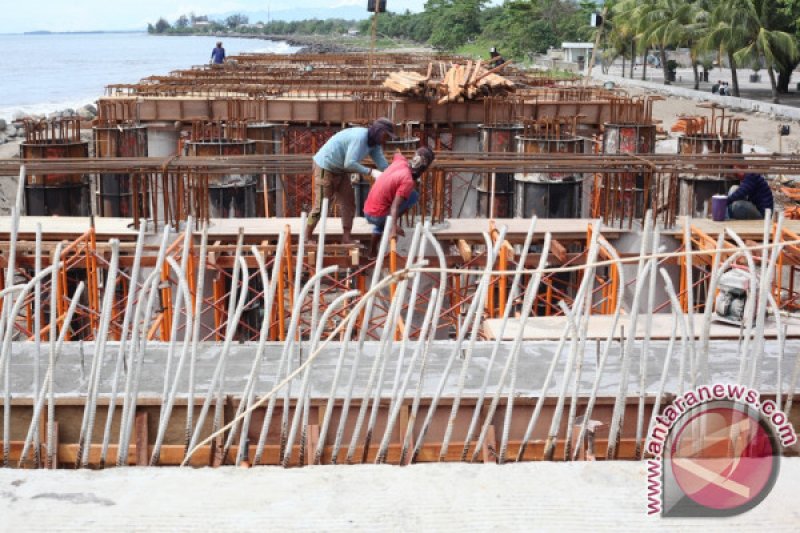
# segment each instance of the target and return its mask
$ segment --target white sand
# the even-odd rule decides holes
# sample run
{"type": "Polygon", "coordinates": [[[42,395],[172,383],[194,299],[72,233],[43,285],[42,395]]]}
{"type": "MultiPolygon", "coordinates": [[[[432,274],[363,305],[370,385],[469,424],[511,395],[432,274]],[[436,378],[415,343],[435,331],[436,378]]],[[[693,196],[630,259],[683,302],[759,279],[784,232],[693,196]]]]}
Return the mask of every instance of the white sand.
{"type": "MultiPolygon", "coordinates": [[[[772,118],[765,113],[736,112],[726,109],[725,116],[733,115],[747,119],[740,126],[740,133],[745,144],[764,148],[767,152],[796,153],[800,150],[800,125],[794,124],[791,129],[791,134],[782,139],[782,146],[779,146],[780,138],[777,133],[779,125],[790,123],[791,121],[772,118]]],[[[699,106],[700,102],[690,99],[670,96],[666,96],[664,100],[655,103],[653,113],[654,119],[662,121],[664,129],[669,131],[679,117],[683,115],[696,115],[710,117],[710,110],[699,106]]],[[[640,95],[648,93],[644,89],[625,87],[630,95],[640,95]]]]}

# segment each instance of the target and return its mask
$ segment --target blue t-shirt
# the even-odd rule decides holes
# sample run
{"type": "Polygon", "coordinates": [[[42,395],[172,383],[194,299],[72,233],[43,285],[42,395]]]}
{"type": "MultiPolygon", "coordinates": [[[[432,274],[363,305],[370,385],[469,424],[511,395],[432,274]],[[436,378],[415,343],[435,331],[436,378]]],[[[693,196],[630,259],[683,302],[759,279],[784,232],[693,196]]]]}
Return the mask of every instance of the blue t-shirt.
{"type": "Polygon", "coordinates": [[[218,64],[222,64],[225,58],[225,52],[224,48],[220,47],[215,47],[212,51],[211,56],[213,63],[218,64]]]}
{"type": "Polygon", "coordinates": [[[388,165],[380,145],[369,147],[367,143],[367,137],[368,129],[363,127],[354,127],[340,131],[330,138],[320,150],[313,157],[314,162],[323,169],[337,173],[358,173],[364,175],[368,175],[371,170],[360,163],[368,154],[379,170],[385,170],[388,165]]]}

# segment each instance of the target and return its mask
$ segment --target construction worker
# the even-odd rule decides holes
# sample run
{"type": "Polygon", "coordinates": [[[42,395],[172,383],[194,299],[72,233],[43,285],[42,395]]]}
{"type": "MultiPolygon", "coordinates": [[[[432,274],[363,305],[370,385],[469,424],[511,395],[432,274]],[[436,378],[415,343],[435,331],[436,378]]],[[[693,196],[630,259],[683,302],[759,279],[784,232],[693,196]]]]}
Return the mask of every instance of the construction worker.
{"type": "Polygon", "coordinates": [[[386,118],[378,118],[368,128],[356,127],[342,130],[329,139],[313,158],[313,173],[314,203],[308,219],[305,238],[310,242],[314,230],[321,216],[323,198],[328,199],[331,206],[335,203],[339,206],[342,222],[342,243],[352,243],[351,233],[355,209],[355,197],[350,177],[351,174],[371,175],[375,179],[380,178],[381,172],[389,166],[382,151],[382,145],[387,138],[395,138],[393,122],[386,118]],[[378,169],[370,169],[360,163],[367,154],[378,169]]]}
{"type": "Polygon", "coordinates": [[[434,152],[425,146],[417,150],[410,162],[399,152],[395,154],[392,163],[372,186],[369,193],[364,206],[364,213],[367,221],[374,225],[370,246],[369,257],[375,257],[378,244],[384,231],[387,218],[391,214],[392,220],[391,237],[403,236],[404,232],[400,225],[400,217],[418,202],[419,194],[416,187],[421,176],[434,160],[435,156],[434,152]]]}
{"type": "Polygon", "coordinates": [[[212,49],[210,63],[213,64],[224,64],[226,56],[225,50],[222,46],[222,42],[220,41],[216,43],[216,48],[212,49]]]}
{"type": "Polygon", "coordinates": [[[496,47],[492,47],[490,50],[490,58],[489,63],[491,68],[495,68],[503,64],[505,60],[497,51],[496,47]]]}
{"type": "Polygon", "coordinates": [[[728,194],[727,204],[728,218],[733,219],[745,220],[758,219],[763,219],[767,210],[773,210],[774,204],[771,188],[765,178],[759,174],[749,173],[744,175],[744,179],[738,187],[734,186],[728,194]]]}

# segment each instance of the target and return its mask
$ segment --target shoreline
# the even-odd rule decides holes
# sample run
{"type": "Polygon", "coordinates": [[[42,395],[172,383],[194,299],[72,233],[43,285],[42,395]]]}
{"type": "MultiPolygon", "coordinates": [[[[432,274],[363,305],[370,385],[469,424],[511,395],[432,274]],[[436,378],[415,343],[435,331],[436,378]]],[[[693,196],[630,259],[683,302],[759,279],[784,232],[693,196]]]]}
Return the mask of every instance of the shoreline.
{"type": "MultiPolygon", "coordinates": [[[[300,47],[295,53],[301,54],[314,53],[363,53],[369,51],[369,47],[355,42],[346,42],[353,38],[334,35],[304,35],[300,34],[282,35],[227,32],[225,33],[178,33],[148,34],[159,36],[178,37],[207,36],[222,39],[228,38],[243,39],[265,40],[275,42],[284,42],[291,46],[300,47]]],[[[416,51],[427,51],[434,53],[434,49],[423,43],[396,43],[396,46],[376,48],[377,53],[389,52],[416,51]]]]}
{"type": "Polygon", "coordinates": [[[174,33],[148,34],[148,36],[173,37],[212,37],[220,39],[230,38],[239,39],[264,40],[274,42],[284,42],[291,46],[300,47],[294,53],[300,54],[309,53],[347,53],[368,51],[365,47],[354,45],[347,45],[335,42],[337,38],[331,36],[309,35],[275,35],[227,32],[229,33],[174,33]]]}

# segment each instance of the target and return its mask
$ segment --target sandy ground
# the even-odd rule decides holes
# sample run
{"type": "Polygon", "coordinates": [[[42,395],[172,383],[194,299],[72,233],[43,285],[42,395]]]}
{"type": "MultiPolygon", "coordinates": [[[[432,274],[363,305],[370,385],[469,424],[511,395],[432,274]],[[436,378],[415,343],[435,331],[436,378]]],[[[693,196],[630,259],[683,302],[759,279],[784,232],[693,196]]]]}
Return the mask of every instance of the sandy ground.
{"type": "MultiPolygon", "coordinates": [[[[771,153],[800,153],[800,125],[796,124],[792,125],[788,120],[775,118],[763,113],[741,112],[726,110],[726,116],[730,114],[747,119],[740,125],[740,133],[745,144],[761,148],[771,153]],[[777,133],[780,124],[788,124],[792,126],[790,135],[782,138],[777,133]]],[[[710,109],[698,106],[703,103],[692,99],[667,96],[664,100],[656,103],[653,110],[654,118],[661,121],[665,130],[669,131],[681,115],[693,115],[710,116],[710,109]]],[[[650,92],[645,90],[636,88],[625,88],[632,95],[642,95],[650,92]]]]}

